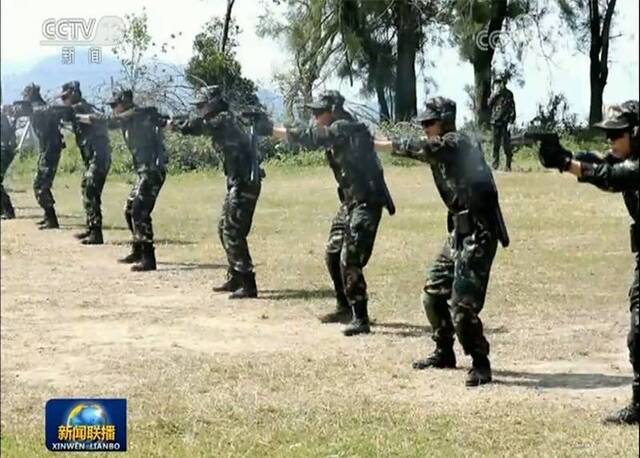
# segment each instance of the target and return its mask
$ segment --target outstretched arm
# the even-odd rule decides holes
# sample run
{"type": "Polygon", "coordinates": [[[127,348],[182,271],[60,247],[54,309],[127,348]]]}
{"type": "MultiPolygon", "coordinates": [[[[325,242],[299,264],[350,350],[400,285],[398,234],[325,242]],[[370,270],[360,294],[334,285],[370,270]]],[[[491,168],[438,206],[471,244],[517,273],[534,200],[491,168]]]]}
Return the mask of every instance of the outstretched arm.
{"type": "Polygon", "coordinates": [[[599,188],[611,192],[620,192],[638,189],[640,181],[640,170],[638,160],[629,159],[616,163],[612,163],[604,161],[600,163],[595,163],[583,162],[572,160],[571,164],[568,171],[577,176],[579,181],[593,184],[599,188]]]}
{"type": "Polygon", "coordinates": [[[426,157],[423,150],[424,146],[426,143],[426,139],[389,139],[385,137],[378,137],[374,139],[374,147],[377,152],[388,152],[395,156],[401,157],[405,157],[426,162],[426,157]]]}
{"type": "Polygon", "coordinates": [[[198,118],[194,119],[191,119],[181,123],[176,123],[175,121],[171,121],[167,124],[170,129],[178,132],[184,135],[191,135],[196,136],[205,134],[206,128],[206,124],[202,118],[198,118]]]}

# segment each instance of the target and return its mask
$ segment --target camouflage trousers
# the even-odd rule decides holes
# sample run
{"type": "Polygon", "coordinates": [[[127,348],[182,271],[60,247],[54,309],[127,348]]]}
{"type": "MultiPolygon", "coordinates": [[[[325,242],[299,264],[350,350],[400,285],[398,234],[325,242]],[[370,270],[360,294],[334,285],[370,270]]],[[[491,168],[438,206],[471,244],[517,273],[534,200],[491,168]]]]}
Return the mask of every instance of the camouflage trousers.
{"type": "Polygon", "coordinates": [[[477,228],[474,232],[455,243],[453,235],[449,236],[442,250],[428,271],[423,294],[423,303],[427,317],[433,331],[433,339],[439,347],[452,346],[455,332],[466,354],[489,355],[489,344],[484,336],[482,323],[478,317],[483,307],[492,264],[497,248],[497,238],[487,230],[477,228]]]}
{"type": "Polygon", "coordinates": [[[100,144],[95,144],[91,146],[91,152],[88,159],[85,164],[86,168],[81,181],[81,189],[84,209],[86,216],[86,224],[89,229],[102,227],[101,196],[111,164],[111,153],[108,138],[100,144]]]}
{"type": "Polygon", "coordinates": [[[512,157],[513,156],[511,143],[511,139],[507,124],[494,124],[492,128],[493,130],[493,167],[498,168],[500,161],[500,148],[502,147],[505,155],[506,165],[507,169],[511,167],[512,157]]]}
{"type": "Polygon", "coordinates": [[[166,171],[163,169],[151,169],[142,172],[138,172],[138,179],[131,191],[127,199],[124,210],[125,217],[127,224],[133,235],[134,242],[153,243],[153,231],[151,214],[154,208],[157,198],[166,178],[166,171]]]}
{"type": "Polygon", "coordinates": [[[15,150],[12,148],[4,147],[4,145],[1,149],[0,164],[0,188],[2,211],[6,208],[12,208],[11,200],[3,185],[4,179],[7,171],[13,160],[15,156],[15,150]]]}
{"type": "Polygon", "coordinates": [[[629,292],[630,308],[630,328],[627,340],[630,358],[634,373],[634,377],[633,384],[636,389],[640,389],[640,277],[640,255],[636,254],[636,264],[633,281],[629,292]]]}
{"type": "Polygon", "coordinates": [[[227,190],[218,224],[218,235],[227,257],[229,268],[241,273],[248,273],[253,272],[254,267],[249,250],[247,239],[251,229],[253,217],[261,189],[261,182],[255,183],[238,183],[229,185],[227,190]]]}
{"type": "Polygon", "coordinates": [[[38,160],[37,169],[33,184],[35,197],[39,205],[46,210],[54,207],[55,201],[51,189],[52,188],[61,155],[61,149],[56,146],[48,148],[41,152],[38,160]]]}
{"type": "MultiPolygon", "coordinates": [[[[371,256],[383,208],[377,205],[371,205],[367,203],[357,203],[350,206],[342,204],[332,223],[326,249],[326,259],[332,279],[336,277],[331,266],[335,266],[339,263],[343,292],[349,304],[352,308],[359,304],[366,305],[368,301],[367,286],[363,273],[363,269],[367,264],[371,256]]],[[[334,279],[337,295],[340,296],[339,283],[334,279]]]]}

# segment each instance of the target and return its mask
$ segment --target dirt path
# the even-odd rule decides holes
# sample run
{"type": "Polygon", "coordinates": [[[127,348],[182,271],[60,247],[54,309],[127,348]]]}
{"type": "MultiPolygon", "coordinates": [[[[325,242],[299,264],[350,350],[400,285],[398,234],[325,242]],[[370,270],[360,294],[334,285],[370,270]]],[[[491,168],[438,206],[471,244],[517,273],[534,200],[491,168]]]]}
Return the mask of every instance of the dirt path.
{"type": "MultiPolygon", "coordinates": [[[[274,355],[295,353],[302,358],[320,358],[328,354],[359,359],[364,352],[374,356],[367,363],[382,370],[403,371],[405,364],[426,347],[419,327],[399,329],[391,325],[376,327],[373,335],[367,338],[345,339],[339,335],[337,326],[322,326],[309,314],[289,319],[270,318],[269,309],[281,307],[277,302],[264,299],[236,302],[209,291],[213,280],[221,277],[223,271],[161,261],[157,272],[135,274],[114,261],[128,249],[117,245],[83,247],[72,238],[70,230],[39,231],[34,224],[33,214],[22,219],[2,222],[2,380],[27,386],[45,386],[58,391],[72,390],[78,383],[77,374],[110,382],[126,390],[127,380],[119,370],[126,359],[145,351],[160,357],[166,352],[181,352],[187,355],[274,355]]],[[[497,397],[510,395],[543,396],[548,399],[601,400],[625,397],[630,379],[624,354],[593,355],[563,361],[527,361],[517,352],[502,350],[502,366],[496,369],[497,384],[491,389],[497,397]],[[515,357],[504,365],[508,355],[515,357]]],[[[433,386],[434,381],[406,369],[404,390],[388,390],[389,379],[385,377],[369,382],[371,391],[388,398],[402,397],[410,401],[414,388],[420,390],[433,386]]],[[[455,390],[464,398],[466,394],[457,381],[455,390]]],[[[572,331],[555,329],[541,332],[555,333],[572,331]]]]}

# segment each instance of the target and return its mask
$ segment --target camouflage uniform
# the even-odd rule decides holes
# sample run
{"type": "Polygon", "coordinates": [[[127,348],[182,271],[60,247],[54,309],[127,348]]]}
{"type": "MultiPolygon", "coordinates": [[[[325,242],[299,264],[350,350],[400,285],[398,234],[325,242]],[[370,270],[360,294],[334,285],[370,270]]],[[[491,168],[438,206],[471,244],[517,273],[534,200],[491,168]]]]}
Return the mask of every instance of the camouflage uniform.
{"type": "Polygon", "coordinates": [[[205,116],[190,120],[180,125],[178,130],[184,135],[206,135],[211,137],[214,148],[222,154],[223,169],[226,177],[226,192],[218,225],[218,235],[228,260],[228,269],[227,282],[215,291],[233,291],[232,298],[255,297],[257,290],[255,283],[254,265],[250,254],[247,239],[251,229],[253,217],[261,189],[261,182],[264,172],[259,168],[256,150],[251,138],[241,126],[240,120],[228,109],[228,105],[217,86],[211,86],[203,89],[197,101],[198,104],[210,104],[211,108],[205,116]],[[244,292],[239,291],[244,287],[249,294],[245,296],[244,292]]]}
{"type": "Polygon", "coordinates": [[[160,115],[155,107],[138,107],[133,104],[133,94],[128,89],[114,93],[109,103],[112,106],[123,104],[127,110],[108,117],[92,114],[88,116],[92,119],[106,121],[109,128],[120,128],[126,144],[131,152],[134,165],[138,178],[127,199],[124,209],[124,216],[133,237],[132,253],[119,261],[127,263],[140,262],[131,267],[133,271],[156,270],[156,263],[153,242],[153,231],[151,214],[166,177],[167,158],[165,149],[162,129],[166,124],[166,119],[160,115]]]}
{"type": "Polygon", "coordinates": [[[39,86],[31,85],[25,89],[25,101],[30,103],[30,119],[40,147],[37,169],[33,184],[34,192],[37,202],[45,212],[45,218],[40,222],[42,229],[59,227],[54,205],[55,201],[51,190],[56,173],[62,150],[65,146],[60,129],[61,120],[72,121],[72,115],[70,109],[66,107],[45,104],[39,93],[39,86]]]}
{"type": "MultiPolygon", "coordinates": [[[[303,129],[289,129],[287,132],[289,139],[301,144],[318,148],[326,148],[326,157],[337,182],[340,207],[332,223],[326,250],[325,258],[330,275],[333,281],[338,303],[338,310],[348,307],[352,310],[354,322],[361,322],[368,333],[368,301],[367,286],[363,272],[372,253],[383,206],[390,208],[390,213],[394,212],[383,177],[382,168],[374,148],[372,136],[365,124],[356,121],[345,113],[327,127],[313,126],[303,129]]],[[[324,104],[331,105],[335,104],[334,90],[329,95],[325,94],[310,108],[317,109],[324,104]]],[[[344,332],[349,335],[348,328],[344,332]]]]}
{"type": "MultiPolygon", "coordinates": [[[[465,353],[473,357],[474,366],[479,363],[488,365],[489,344],[485,338],[479,314],[483,308],[492,264],[499,239],[507,246],[508,238],[499,209],[498,195],[490,169],[486,163],[480,145],[465,134],[456,131],[452,124],[442,136],[433,139],[401,140],[394,145],[395,154],[406,156],[428,163],[440,195],[447,208],[447,228],[449,233],[441,251],[428,271],[423,293],[423,303],[427,317],[433,330],[433,336],[438,352],[445,353],[450,359],[448,366],[455,367],[455,358],[452,350],[455,332],[465,353]]],[[[455,102],[439,97],[429,101],[427,112],[419,117],[420,122],[440,118],[443,108],[452,110],[452,120],[455,120],[455,102]]],[[[416,368],[424,368],[418,362],[416,368]]]]}
{"type": "Polygon", "coordinates": [[[504,88],[491,96],[488,102],[491,113],[491,121],[493,133],[493,168],[498,169],[500,160],[500,147],[502,146],[505,156],[507,170],[511,170],[511,166],[513,153],[509,129],[509,125],[515,121],[516,113],[513,93],[509,90],[504,88]]]}
{"type": "Polygon", "coordinates": [[[1,205],[2,217],[8,219],[15,218],[15,212],[11,200],[2,183],[3,183],[6,173],[15,155],[16,142],[15,129],[15,123],[3,109],[1,115],[1,143],[0,172],[0,185],[1,205]]]}
{"type": "MultiPolygon", "coordinates": [[[[101,196],[111,164],[111,148],[107,126],[103,123],[88,124],[79,122],[74,116],[72,126],[85,168],[81,183],[83,205],[86,215],[86,224],[88,231],[79,237],[87,236],[88,241],[92,239],[91,235],[95,234],[99,240],[95,240],[96,243],[102,243],[102,225],[101,196]]],[[[72,105],[73,113],[84,115],[100,113],[95,107],[81,98],[78,81],[63,84],[63,97],[70,97],[77,93],[78,101],[72,105]]]]}
{"type": "MultiPolygon", "coordinates": [[[[630,311],[630,328],[627,339],[630,360],[634,374],[632,386],[632,401],[628,406],[605,420],[616,423],[640,423],[640,282],[639,278],[640,266],[640,138],[638,131],[640,123],[638,101],[628,101],[622,104],[610,106],[603,121],[595,125],[607,132],[629,132],[631,136],[631,155],[624,160],[619,159],[611,154],[601,156],[591,153],[578,153],[572,158],[580,162],[581,175],[578,181],[592,184],[605,191],[616,193],[621,193],[628,212],[633,222],[631,226],[631,250],[635,257],[635,268],[629,293],[630,311]]],[[[540,151],[540,155],[543,165],[565,171],[571,165],[572,153],[559,146],[542,143],[540,151]]]]}
{"type": "Polygon", "coordinates": [[[153,244],[153,231],[151,214],[154,208],[157,198],[166,178],[166,171],[167,159],[162,132],[165,122],[154,107],[142,108],[134,106],[122,114],[115,116],[128,147],[132,153],[133,162],[138,178],[127,199],[124,210],[126,221],[132,233],[134,242],[145,244],[153,244]]]}

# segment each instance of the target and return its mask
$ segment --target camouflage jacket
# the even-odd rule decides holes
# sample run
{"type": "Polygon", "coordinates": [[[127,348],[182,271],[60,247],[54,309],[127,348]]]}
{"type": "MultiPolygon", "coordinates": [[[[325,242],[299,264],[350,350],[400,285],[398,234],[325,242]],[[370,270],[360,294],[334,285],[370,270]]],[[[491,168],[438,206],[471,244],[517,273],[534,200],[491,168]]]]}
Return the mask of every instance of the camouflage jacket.
{"type": "Polygon", "coordinates": [[[516,112],[513,94],[511,91],[505,88],[504,90],[494,94],[492,94],[488,102],[489,107],[491,111],[491,116],[490,118],[491,124],[509,124],[514,122],[516,117],[516,112]]]}
{"type": "Polygon", "coordinates": [[[348,205],[358,202],[367,202],[373,205],[383,206],[388,204],[384,189],[383,171],[374,147],[373,137],[365,124],[351,119],[338,119],[329,126],[325,128],[314,125],[304,128],[293,128],[287,129],[287,136],[292,141],[313,148],[325,148],[327,161],[332,170],[338,185],[338,193],[341,200],[348,205]]]}
{"type": "Polygon", "coordinates": [[[0,116],[1,116],[1,146],[3,150],[14,150],[17,144],[16,138],[16,134],[15,121],[10,118],[8,114],[3,111],[0,116]]]}
{"type": "Polygon", "coordinates": [[[498,194],[491,170],[485,161],[483,152],[480,145],[465,134],[457,131],[451,131],[438,138],[432,139],[424,138],[394,141],[395,154],[423,161],[430,165],[435,184],[442,199],[448,210],[449,231],[453,229],[452,216],[464,211],[469,211],[475,222],[482,222],[484,227],[497,229],[495,218],[497,209],[499,211],[498,194]]]}
{"type": "Polygon", "coordinates": [[[134,106],[121,113],[108,116],[100,114],[93,114],[91,119],[104,121],[109,128],[119,128],[128,147],[132,154],[134,167],[139,174],[151,170],[166,170],[167,160],[162,129],[166,124],[166,118],[161,115],[155,107],[142,107],[134,106]]]}
{"type": "Polygon", "coordinates": [[[582,175],[579,179],[579,181],[592,184],[603,190],[610,192],[621,192],[628,211],[635,223],[640,222],[640,169],[639,165],[640,155],[637,153],[623,161],[609,154],[604,157],[601,157],[592,153],[578,153],[575,158],[581,162],[582,175]]]}
{"type": "MultiPolygon", "coordinates": [[[[106,149],[101,146],[109,144],[109,135],[106,123],[93,123],[89,124],[80,122],[74,117],[72,123],[72,128],[83,159],[86,162],[91,159],[91,154],[96,153],[109,153],[108,146],[106,149]]],[[[102,114],[94,106],[83,99],[72,107],[74,114],[102,114]]]]}
{"type": "Polygon", "coordinates": [[[256,153],[253,148],[250,136],[242,127],[239,120],[229,111],[224,111],[211,118],[197,118],[185,122],[177,127],[180,132],[187,135],[207,135],[211,137],[214,148],[222,153],[223,169],[229,186],[245,183],[250,183],[261,180],[261,173],[257,166],[256,153]]]}
{"type": "Polygon", "coordinates": [[[35,103],[31,107],[30,117],[31,123],[39,143],[41,152],[54,153],[59,153],[65,146],[60,128],[62,121],[72,121],[72,110],[68,107],[57,105],[47,105],[35,103]]]}

